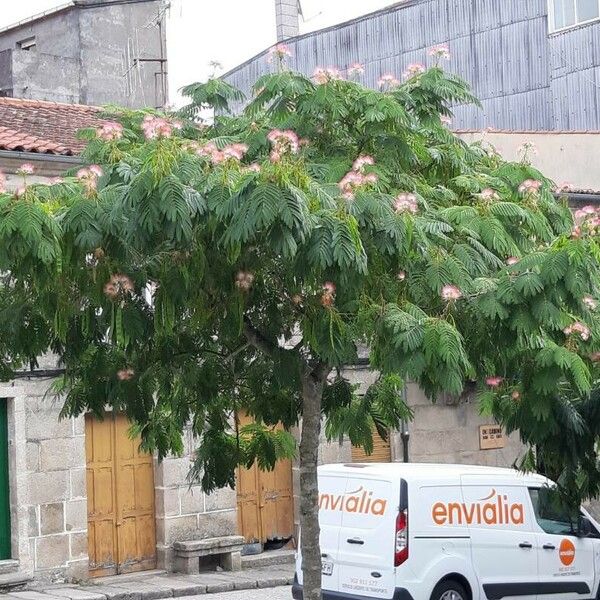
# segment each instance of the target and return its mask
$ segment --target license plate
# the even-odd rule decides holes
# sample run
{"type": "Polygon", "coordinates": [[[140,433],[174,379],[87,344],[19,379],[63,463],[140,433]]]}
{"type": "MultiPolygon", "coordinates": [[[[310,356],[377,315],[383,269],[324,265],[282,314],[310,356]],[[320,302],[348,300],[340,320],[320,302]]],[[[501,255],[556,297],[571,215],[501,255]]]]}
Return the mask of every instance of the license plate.
{"type": "Polygon", "coordinates": [[[328,576],[332,575],[333,569],[333,563],[328,561],[323,561],[322,564],[322,574],[328,576]]]}

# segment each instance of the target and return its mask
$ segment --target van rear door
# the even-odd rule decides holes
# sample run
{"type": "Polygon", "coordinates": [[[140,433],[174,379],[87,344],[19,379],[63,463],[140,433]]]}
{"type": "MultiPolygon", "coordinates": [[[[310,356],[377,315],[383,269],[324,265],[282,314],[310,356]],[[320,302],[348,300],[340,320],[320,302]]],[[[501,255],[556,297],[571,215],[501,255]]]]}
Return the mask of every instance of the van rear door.
{"type": "Polygon", "coordinates": [[[395,564],[396,522],[400,506],[400,486],[398,482],[349,476],[344,496],[339,506],[342,516],[342,524],[339,541],[339,591],[345,594],[389,599],[393,597],[395,588],[395,564]]]}
{"type": "MultiPolygon", "coordinates": [[[[319,505],[320,544],[322,559],[322,589],[329,591],[339,591],[339,559],[338,552],[339,540],[342,524],[342,512],[338,510],[332,510],[330,500],[343,497],[346,489],[347,481],[345,474],[323,474],[319,472],[318,480],[319,492],[319,505]]],[[[298,549],[296,572],[299,584],[303,585],[303,579],[301,567],[302,563],[301,549],[298,549]]]]}

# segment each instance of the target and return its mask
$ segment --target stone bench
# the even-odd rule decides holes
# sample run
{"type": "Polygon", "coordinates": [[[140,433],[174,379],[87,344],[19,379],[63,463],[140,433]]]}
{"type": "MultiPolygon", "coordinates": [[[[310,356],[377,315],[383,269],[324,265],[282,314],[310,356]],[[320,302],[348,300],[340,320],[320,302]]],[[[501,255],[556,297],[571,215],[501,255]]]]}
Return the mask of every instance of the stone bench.
{"type": "Polygon", "coordinates": [[[225,536],[198,540],[174,542],[173,547],[175,556],[174,567],[175,572],[190,574],[198,574],[200,570],[200,560],[209,557],[216,557],[224,570],[231,571],[241,570],[241,552],[244,542],[244,536],[225,536]]]}

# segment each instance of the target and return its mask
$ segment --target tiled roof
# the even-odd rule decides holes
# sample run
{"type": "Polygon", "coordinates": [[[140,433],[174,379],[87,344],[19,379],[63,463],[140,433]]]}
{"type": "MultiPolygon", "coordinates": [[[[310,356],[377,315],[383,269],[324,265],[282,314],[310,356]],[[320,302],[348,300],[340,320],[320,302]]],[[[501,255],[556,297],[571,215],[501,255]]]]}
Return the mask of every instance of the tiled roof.
{"type": "Polygon", "coordinates": [[[78,155],[87,143],[77,138],[77,131],[82,128],[99,126],[103,121],[99,116],[101,111],[100,107],[22,99],[0,98],[0,150],[5,150],[64,155],[78,155]]]}

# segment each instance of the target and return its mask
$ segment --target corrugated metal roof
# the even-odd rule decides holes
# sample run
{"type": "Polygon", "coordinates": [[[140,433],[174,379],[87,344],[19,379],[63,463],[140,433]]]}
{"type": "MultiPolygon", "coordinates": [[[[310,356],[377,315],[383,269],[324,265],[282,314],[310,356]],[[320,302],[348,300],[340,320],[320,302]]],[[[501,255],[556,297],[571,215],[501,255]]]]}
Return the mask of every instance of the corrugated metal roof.
{"type": "MultiPolygon", "coordinates": [[[[503,129],[545,130],[562,129],[600,129],[600,22],[548,35],[547,0],[521,0],[514,2],[501,2],[486,0],[411,0],[348,22],[286,41],[293,53],[289,67],[309,75],[318,67],[335,66],[342,69],[359,60],[365,65],[364,83],[374,88],[383,73],[390,72],[399,77],[409,63],[420,62],[427,64],[427,48],[438,43],[448,43],[453,57],[446,68],[468,81],[483,104],[483,111],[473,107],[455,107],[455,126],[461,128],[493,127],[503,129]]],[[[247,94],[255,80],[270,69],[262,53],[226,74],[224,78],[247,94]]]]}

